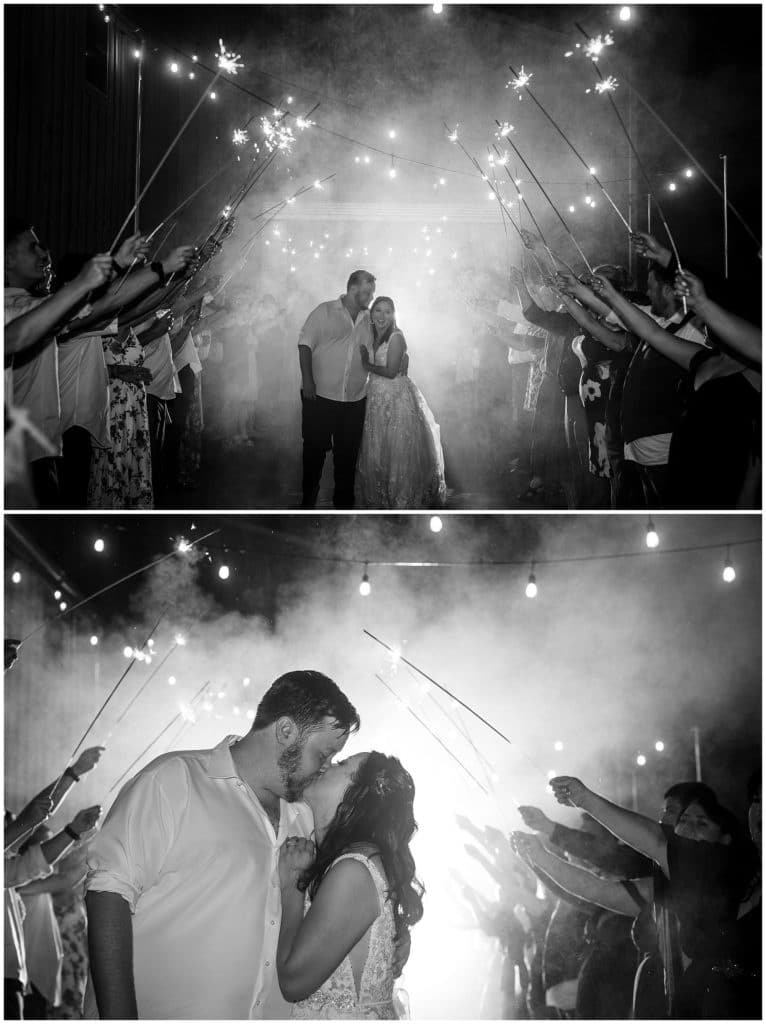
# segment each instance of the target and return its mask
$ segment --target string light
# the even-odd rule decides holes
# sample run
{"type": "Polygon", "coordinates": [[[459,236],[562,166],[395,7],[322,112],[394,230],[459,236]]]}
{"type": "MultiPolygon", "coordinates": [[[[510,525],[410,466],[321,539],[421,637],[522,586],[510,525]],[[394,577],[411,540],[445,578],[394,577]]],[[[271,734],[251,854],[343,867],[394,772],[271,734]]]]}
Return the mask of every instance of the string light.
{"type": "Polygon", "coordinates": [[[187,553],[192,548],[192,544],[184,538],[180,538],[176,546],[177,550],[181,553],[187,553]]]}
{"type": "Polygon", "coordinates": [[[151,648],[155,647],[154,646],[154,639],[150,637],[147,641],[147,645],[151,648]]]}
{"type": "Polygon", "coordinates": [[[371,586],[367,569],[368,569],[368,563],[365,563],[364,571],[359,588],[359,592],[362,597],[366,597],[370,595],[371,591],[371,586]]]}
{"type": "Polygon", "coordinates": [[[175,676],[171,674],[168,678],[168,685],[173,686],[175,686],[177,681],[175,676]]]}
{"type": "Polygon", "coordinates": [[[576,209],[574,205],[570,205],[568,208],[569,212],[574,214],[576,209]]]}
{"type": "Polygon", "coordinates": [[[54,591],[54,599],[56,600],[60,600],[62,596],[62,591],[58,589],[54,591]]]}
{"type": "Polygon", "coordinates": [[[221,580],[225,580],[229,579],[230,575],[230,570],[229,566],[224,564],[219,567],[218,571],[218,575],[221,580]]]}
{"type": "Polygon", "coordinates": [[[245,687],[249,686],[251,681],[250,677],[244,677],[242,683],[243,686],[245,687]]]}
{"type": "Polygon", "coordinates": [[[443,4],[439,3],[434,3],[432,6],[433,13],[437,14],[441,14],[443,11],[443,4]]]}
{"type": "Polygon", "coordinates": [[[684,177],[689,178],[693,177],[693,171],[691,168],[687,168],[684,172],[684,177]]]}
{"type": "Polygon", "coordinates": [[[94,541],[94,550],[99,553],[103,552],[105,549],[105,543],[103,539],[99,538],[94,541]]]}
{"type": "Polygon", "coordinates": [[[140,59],[141,57],[141,51],[137,49],[133,51],[133,55],[135,59],[140,59]]]}
{"type": "Polygon", "coordinates": [[[89,642],[91,646],[97,646],[99,642],[99,640],[98,636],[94,634],[90,636],[89,642]]]}
{"type": "Polygon", "coordinates": [[[15,571],[11,577],[13,584],[19,584],[22,579],[22,575],[19,571],[15,571]]]}
{"type": "Polygon", "coordinates": [[[727,548],[726,557],[726,561],[723,569],[722,576],[724,582],[729,583],[733,582],[736,577],[736,573],[731,561],[729,548],[727,548]]]}
{"type": "Polygon", "coordinates": [[[388,138],[392,140],[396,138],[396,131],[392,129],[393,130],[389,130],[388,134],[388,138]]]}
{"type": "Polygon", "coordinates": [[[559,752],[563,751],[564,747],[564,745],[562,741],[559,740],[554,742],[554,750],[558,751],[559,752]]]}
{"type": "Polygon", "coordinates": [[[536,597],[538,593],[538,589],[534,572],[534,563],[532,563],[528,580],[525,590],[526,597],[532,599],[536,597]]]}
{"type": "Polygon", "coordinates": [[[170,67],[170,71],[173,73],[178,73],[179,69],[179,65],[175,62],[171,62],[170,67]]]}
{"type": "Polygon", "coordinates": [[[630,21],[631,16],[631,8],[628,6],[622,6],[619,12],[619,19],[624,22],[630,21]]]}
{"type": "Polygon", "coordinates": [[[67,608],[68,607],[67,602],[63,601],[62,600],[59,604],[60,611],[64,612],[67,608]]]}
{"type": "Polygon", "coordinates": [[[645,541],[648,548],[653,549],[659,545],[659,536],[655,529],[651,516],[647,523],[647,528],[645,541]]]}
{"type": "Polygon", "coordinates": [[[641,767],[645,766],[647,762],[647,758],[643,754],[639,754],[636,758],[636,764],[641,767]]]}
{"type": "Polygon", "coordinates": [[[669,191],[673,192],[677,190],[677,186],[675,182],[670,182],[668,186],[669,191]]]}
{"type": "Polygon", "coordinates": [[[443,523],[442,519],[438,516],[432,516],[430,520],[430,528],[432,532],[437,533],[441,532],[443,528],[443,523]]]}
{"type": "Polygon", "coordinates": [[[397,172],[394,163],[394,158],[392,154],[391,161],[391,166],[389,170],[389,178],[393,179],[397,177],[397,172]]]}
{"type": "Polygon", "coordinates": [[[186,638],[180,633],[175,635],[174,642],[179,646],[184,646],[186,643],[186,638]]]}
{"type": "Polygon", "coordinates": [[[655,750],[658,752],[663,752],[665,748],[664,742],[660,740],[655,742],[655,750]]]}
{"type": "Polygon", "coordinates": [[[125,658],[131,658],[133,655],[133,649],[129,646],[125,646],[123,649],[123,654],[125,658]]]}

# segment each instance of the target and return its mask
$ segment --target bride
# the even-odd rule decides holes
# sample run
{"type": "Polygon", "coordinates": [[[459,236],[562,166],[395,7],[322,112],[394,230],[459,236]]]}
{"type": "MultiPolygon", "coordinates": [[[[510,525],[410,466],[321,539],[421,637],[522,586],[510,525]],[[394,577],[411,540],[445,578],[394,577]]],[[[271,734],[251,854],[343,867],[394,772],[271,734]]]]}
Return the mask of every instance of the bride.
{"type": "Polygon", "coordinates": [[[414,782],[396,758],[375,752],[358,754],[333,765],[305,790],[303,798],[314,811],[316,846],[308,839],[289,837],[280,849],[279,871],[282,899],[282,915],[277,954],[277,977],[284,997],[295,1004],[292,1017],[307,1018],[396,1019],[393,992],[397,941],[423,916],[422,886],[415,877],[415,864],[408,845],[416,829],[413,811],[414,782]]]}
{"type": "Polygon", "coordinates": [[[406,374],[407,348],[404,337],[396,324],[394,303],[389,297],[380,296],[370,308],[373,343],[371,356],[365,346],[360,346],[363,367],[369,372],[366,411],[360,452],[357,467],[358,495],[361,507],[410,509],[440,507],[445,499],[444,461],[438,425],[421,392],[406,374]]]}

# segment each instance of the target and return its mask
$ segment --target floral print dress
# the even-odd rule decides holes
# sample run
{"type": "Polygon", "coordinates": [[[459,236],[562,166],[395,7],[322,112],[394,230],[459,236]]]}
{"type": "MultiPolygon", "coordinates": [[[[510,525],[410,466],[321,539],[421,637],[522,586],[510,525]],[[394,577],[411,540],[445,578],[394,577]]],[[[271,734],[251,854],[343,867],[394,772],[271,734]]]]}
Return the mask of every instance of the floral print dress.
{"type": "Polygon", "coordinates": [[[585,409],[588,427],[589,470],[592,475],[602,478],[610,478],[611,474],[607,446],[607,406],[612,383],[612,352],[593,338],[586,335],[577,335],[572,342],[572,349],[579,358],[582,368],[579,387],[580,398],[585,409]]]}
{"type": "MultiPolygon", "coordinates": [[[[107,449],[92,448],[91,469],[88,494],[88,508],[109,509],[152,509],[153,505],[150,440],[146,392],[143,383],[136,384],[115,378],[110,378],[110,399],[109,432],[112,447],[107,449]]],[[[143,349],[132,328],[127,334],[103,340],[106,365],[142,366],[144,358],[143,349]]]]}
{"type": "Polygon", "coordinates": [[[88,975],[89,965],[87,947],[87,920],[82,891],[82,885],[53,895],[53,901],[63,947],[61,986],[61,1003],[51,1011],[51,1019],[83,1019],[83,1005],[88,975]]]}

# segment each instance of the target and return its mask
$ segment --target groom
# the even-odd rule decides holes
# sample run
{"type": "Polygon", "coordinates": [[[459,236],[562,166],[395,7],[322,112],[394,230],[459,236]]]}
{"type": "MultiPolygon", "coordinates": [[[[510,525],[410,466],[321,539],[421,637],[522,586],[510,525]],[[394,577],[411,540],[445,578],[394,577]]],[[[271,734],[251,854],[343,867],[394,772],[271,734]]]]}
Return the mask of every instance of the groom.
{"type": "Polygon", "coordinates": [[[308,838],[314,825],[307,805],[298,803],[305,788],[324,771],[360,723],[356,710],[332,680],[316,671],[291,671],[275,681],[261,700],[250,733],[242,738],[228,737],[211,750],[165,753],[141,771],[122,789],[89,851],[86,886],[90,974],[84,1009],[85,1019],[281,1019],[291,1014],[279,991],[275,966],[281,911],[278,865],[280,845],[292,834],[308,838]]]}
{"type": "Polygon", "coordinates": [[[361,360],[360,344],[371,350],[372,334],[368,307],[375,293],[375,276],[364,270],[356,270],[349,278],[345,294],[338,299],[322,303],[311,312],[299,335],[298,345],[302,382],[303,490],[302,508],[315,508],[326,454],[332,448],[334,463],[334,487],[333,504],[336,509],[354,508],[354,477],[364,422],[367,376],[361,360]]]}

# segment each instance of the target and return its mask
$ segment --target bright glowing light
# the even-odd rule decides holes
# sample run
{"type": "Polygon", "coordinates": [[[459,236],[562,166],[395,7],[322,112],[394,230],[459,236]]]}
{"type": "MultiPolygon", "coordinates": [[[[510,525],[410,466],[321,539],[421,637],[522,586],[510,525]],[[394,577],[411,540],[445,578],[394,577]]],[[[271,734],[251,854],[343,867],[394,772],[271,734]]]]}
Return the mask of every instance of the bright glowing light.
{"type": "Polygon", "coordinates": [[[217,97],[217,95],[215,91],[214,91],[210,93],[210,99],[214,101],[217,97]]]}
{"type": "Polygon", "coordinates": [[[645,755],[639,754],[636,758],[636,763],[638,766],[642,766],[646,765],[647,761],[645,755]]]}
{"type": "Polygon", "coordinates": [[[314,125],[315,122],[303,117],[299,116],[296,119],[296,125],[298,129],[302,131],[314,125]]]}
{"type": "Polygon", "coordinates": [[[240,59],[240,55],[226,51],[223,41],[219,38],[218,68],[235,76],[238,68],[243,68],[244,64],[238,63],[240,59]]]}
{"type": "Polygon", "coordinates": [[[318,179],[313,182],[313,187],[318,190],[323,190],[323,185],[322,185],[320,180],[318,179]]]}
{"type": "Polygon", "coordinates": [[[19,584],[22,579],[22,574],[18,571],[16,571],[12,574],[11,579],[14,584],[19,584]]]}
{"type": "Polygon", "coordinates": [[[559,740],[554,743],[554,749],[558,752],[559,752],[563,751],[564,747],[564,746],[563,742],[559,740]]]}
{"type": "Polygon", "coordinates": [[[60,611],[63,612],[67,609],[67,602],[62,600],[59,604],[60,611]]]}
{"type": "Polygon", "coordinates": [[[647,523],[646,542],[646,546],[651,549],[656,548],[659,544],[659,536],[655,529],[654,525],[651,519],[647,523]]]}
{"type": "Polygon", "coordinates": [[[54,593],[54,597],[56,600],[60,600],[62,596],[62,592],[61,591],[57,589],[54,593]]]}
{"type": "Polygon", "coordinates": [[[617,88],[619,84],[615,77],[610,75],[605,79],[596,83],[595,86],[596,92],[600,94],[613,91],[617,88]]]}
{"type": "Polygon", "coordinates": [[[590,167],[589,168],[589,173],[594,176],[595,176],[597,172],[597,168],[592,166],[590,167]]]}
{"type": "Polygon", "coordinates": [[[436,533],[440,532],[443,528],[443,523],[442,519],[438,516],[432,516],[430,520],[430,528],[432,532],[436,533]]]}
{"type": "Polygon", "coordinates": [[[569,50],[571,51],[566,51],[564,55],[566,59],[572,56],[574,51],[569,50]]]}
{"type": "Polygon", "coordinates": [[[514,126],[508,122],[501,122],[498,133],[496,133],[499,137],[504,138],[514,130],[514,126]]]}
{"type": "Polygon", "coordinates": [[[179,69],[179,65],[175,62],[171,62],[170,67],[170,71],[173,73],[178,73],[179,69]]]}
{"type": "Polygon", "coordinates": [[[250,685],[251,680],[250,677],[244,677],[243,680],[242,685],[246,687],[250,685]]]}
{"type": "Polygon", "coordinates": [[[127,658],[131,658],[133,654],[133,649],[129,646],[125,646],[123,650],[123,655],[127,658]]]}
{"type": "Polygon", "coordinates": [[[693,171],[691,168],[687,168],[684,172],[684,176],[687,178],[691,178],[693,175],[693,171]]]}
{"type": "Polygon", "coordinates": [[[144,659],[147,665],[151,664],[152,662],[152,656],[148,654],[144,654],[144,659]]]}
{"type": "Polygon", "coordinates": [[[389,178],[393,179],[397,177],[397,173],[396,169],[392,167],[392,168],[389,169],[389,178]]]}
{"type": "Polygon", "coordinates": [[[186,639],[183,635],[179,633],[180,634],[176,634],[174,640],[176,645],[180,646],[184,646],[186,643],[186,639]]]}
{"type": "Polygon", "coordinates": [[[517,77],[509,81],[505,87],[512,86],[515,91],[519,91],[528,85],[533,73],[526,73],[522,64],[521,70],[517,77]]]}
{"type": "Polygon", "coordinates": [[[677,190],[677,186],[675,182],[670,182],[668,186],[669,191],[673,192],[677,190]]]}
{"type": "Polygon", "coordinates": [[[185,553],[192,549],[192,544],[182,537],[177,544],[177,550],[181,553],[185,553]]]}
{"type": "Polygon", "coordinates": [[[603,50],[605,46],[613,45],[615,39],[609,32],[603,37],[600,35],[589,40],[585,48],[585,55],[596,61],[598,57],[603,50]]]}
{"type": "Polygon", "coordinates": [[[100,553],[104,551],[105,547],[105,543],[103,539],[99,538],[94,541],[94,550],[100,553]]]}
{"type": "Polygon", "coordinates": [[[243,129],[234,129],[232,140],[235,145],[243,145],[249,141],[248,133],[243,129]]]}
{"type": "Polygon", "coordinates": [[[250,720],[254,720],[256,713],[254,709],[247,709],[246,713],[246,717],[250,720]]]}
{"type": "Polygon", "coordinates": [[[361,158],[358,156],[356,156],[355,159],[355,163],[359,164],[360,162],[361,164],[361,158]]]}
{"type": "Polygon", "coordinates": [[[177,681],[175,676],[173,675],[172,675],[168,677],[168,685],[173,686],[175,686],[177,681]]]}
{"type": "Polygon", "coordinates": [[[495,192],[491,191],[488,194],[487,199],[492,200],[496,198],[495,192]]]}
{"type": "Polygon", "coordinates": [[[388,135],[389,139],[393,139],[392,140],[396,138],[396,131],[392,129],[393,130],[389,130],[388,135]]]}
{"type": "Polygon", "coordinates": [[[439,181],[439,185],[443,186],[446,185],[446,179],[444,178],[440,178],[439,181]]]}
{"type": "Polygon", "coordinates": [[[574,205],[570,205],[568,208],[568,209],[570,213],[574,213],[575,211],[575,207],[574,205]]]}
{"type": "Polygon", "coordinates": [[[448,140],[453,143],[456,143],[458,139],[458,132],[459,122],[455,127],[452,132],[448,133],[448,140]]]}
{"type": "Polygon", "coordinates": [[[547,773],[547,777],[549,781],[553,779],[558,774],[556,770],[549,770],[547,773]]]}
{"type": "Polygon", "coordinates": [[[270,152],[278,149],[289,152],[295,140],[294,135],[290,127],[278,121],[272,121],[266,117],[261,117],[261,124],[262,130],[266,138],[266,145],[270,152]]]}
{"type": "Polygon", "coordinates": [[[133,55],[135,59],[140,59],[141,57],[141,51],[137,49],[133,51],[133,55]]]}
{"type": "Polygon", "coordinates": [[[736,577],[736,573],[733,565],[728,561],[723,570],[722,577],[725,582],[730,583],[734,581],[736,577]]]}
{"type": "Polygon", "coordinates": [[[135,659],[142,663],[145,659],[145,656],[143,651],[136,649],[134,652],[135,659]]]}
{"type": "Polygon", "coordinates": [[[655,742],[655,750],[658,752],[663,752],[665,748],[664,742],[660,740],[655,742]]]}
{"type": "Polygon", "coordinates": [[[99,642],[99,640],[98,636],[94,634],[90,636],[89,642],[91,646],[97,646],[99,642]]]}
{"type": "Polygon", "coordinates": [[[441,14],[443,11],[443,4],[439,3],[432,4],[433,13],[437,14],[441,14]]]}
{"type": "Polygon", "coordinates": [[[109,22],[110,24],[110,17],[109,15],[105,15],[104,18],[104,22],[108,24],[109,22]]]}
{"type": "Polygon", "coordinates": [[[193,62],[197,62],[198,60],[198,56],[195,54],[193,54],[191,58],[193,62]]]}
{"type": "Polygon", "coordinates": [[[195,78],[195,73],[193,72],[189,72],[188,76],[190,80],[194,80],[195,78]]]}
{"type": "Polygon", "coordinates": [[[538,593],[538,589],[534,573],[530,573],[527,585],[526,586],[525,593],[526,597],[531,599],[536,597],[538,593]]]}
{"type": "Polygon", "coordinates": [[[619,12],[619,19],[624,22],[630,21],[631,16],[631,8],[628,6],[622,6],[619,12]]]}
{"type": "Polygon", "coordinates": [[[155,643],[152,637],[147,640],[147,645],[151,648],[153,648],[155,643]]]}
{"type": "Polygon", "coordinates": [[[293,103],[294,101],[294,97],[290,96],[287,96],[286,98],[286,102],[289,104],[293,103]]]}
{"type": "Polygon", "coordinates": [[[371,585],[369,581],[369,577],[366,571],[363,575],[361,582],[359,586],[359,592],[361,596],[365,597],[370,595],[371,591],[371,585]]]}
{"type": "Polygon", "coordinates": [[[181,716],[185,721],[193,723],[195,720],[194,712],[190,706],[183,703],[179,705],[179,709],[181,716]]]}
{"type": "Polygon", "coordinates": [[[225,580],[229,579],[230,575],[230,569],[228,565],[221,565],[218,571],[218,575],[220,579],[225,580]]]}

